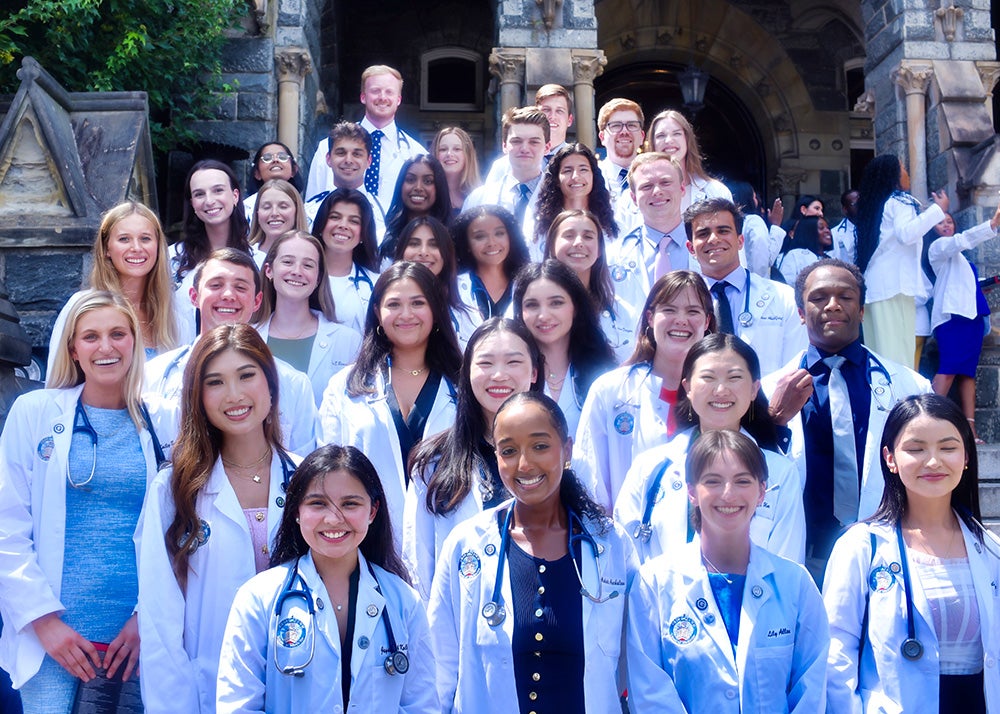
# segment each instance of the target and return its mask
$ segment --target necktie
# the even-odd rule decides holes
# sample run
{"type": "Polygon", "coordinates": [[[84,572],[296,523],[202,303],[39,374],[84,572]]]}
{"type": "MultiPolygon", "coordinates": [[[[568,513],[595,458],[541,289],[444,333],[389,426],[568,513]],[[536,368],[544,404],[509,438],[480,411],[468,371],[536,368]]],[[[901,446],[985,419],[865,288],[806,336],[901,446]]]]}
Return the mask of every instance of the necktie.
{"type": "Polygon", "coordinates": [[[859,504],[859,483],[853,418],[847,384],[840,369],[845,360],[843,356],[833,355],[822,360],[830,369],[830,376],[828,385],[829,397],[829,406],[833,432],[834,464],[834,515],[841,524],[847,525],[857,521],[859,504]]]}
{"type": "Polygon", "coordinates": [[[377,195],[379,188],[381,145],[381,139],[386,135],[380,129],[376,129],[371,135],[372,141],[371,164],[365,172],[364,183],[365,188],[371,195],[377,195]]]}
{"type": "Polygon", "coordinates": [[[518,195],[515,202],[515,209],[514,213],[518,226],[523,227],[524,218],[530,197],[530,190],[527,184],[519,183],[516,187],[518,195]]]}
{"type": "Polygon", "coordinates": [[[668,247],[671,241],[670,236],[663,236],[658,247],[656,263],[654,267],[654,282],[658,280],[672,270],[672,262],[668,251],[668,247]]]}
{"type": "Polygon", "coordinates": [[[623,192],[628,190],[629,186],[627,176],[629,171],[625,168],[622,168],[619,173],[618,177],[620,186],[623,192]]]}
{"type": "Polygon", "coordinates": [[[729,284],[726,280],[722,280],[715,283],[710,291],[715,299],[717,310],[718,326],[719,332],[731,334],[735,334],[734,329],[733,317],[731,307],[727,296],[725,290],[729,284]]]}

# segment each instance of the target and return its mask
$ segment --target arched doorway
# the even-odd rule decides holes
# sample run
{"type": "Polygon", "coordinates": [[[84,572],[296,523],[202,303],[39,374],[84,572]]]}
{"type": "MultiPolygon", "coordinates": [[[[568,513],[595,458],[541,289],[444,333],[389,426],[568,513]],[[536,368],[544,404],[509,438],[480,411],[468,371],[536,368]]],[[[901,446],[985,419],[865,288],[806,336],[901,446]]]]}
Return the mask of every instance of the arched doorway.
{"type": "Polygon", "coordinates": [[[750,111],[735,93],[714,77],[710,78],[706,89],[703,108],[695,114],[684,108],[678,77],[684,66],[677,63],[646,60],[618,65],[595,80],[596,103],[598,108],[614,97],[625,97],[637,102],[642,107],[647,123],[659,112],[665,109],[680,109],[694,125],[707,170],[722,180],[747,180],[763,195],[767,195],[767,178],[769,169],[762,139],[750,111]]]}

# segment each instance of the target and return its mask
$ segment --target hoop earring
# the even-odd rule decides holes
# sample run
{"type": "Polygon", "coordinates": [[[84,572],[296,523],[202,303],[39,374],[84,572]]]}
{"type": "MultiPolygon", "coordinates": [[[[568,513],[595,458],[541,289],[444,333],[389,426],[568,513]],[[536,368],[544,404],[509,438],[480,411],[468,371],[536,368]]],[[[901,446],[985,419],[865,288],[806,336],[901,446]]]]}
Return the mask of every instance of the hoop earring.
{"type": "Polygon", "coordinates": [[[644,333],[644,334],[647,339],[652,345],[655,349],[656,343],[651,326],[648,325],[644,333]]]}
{"type": "Polygon", "coordinates": [[[376,335],[380,336],[381,337],[385,337],[385,334],[383,329],[381,325],[377,325],[375,329],[376,335]]]}

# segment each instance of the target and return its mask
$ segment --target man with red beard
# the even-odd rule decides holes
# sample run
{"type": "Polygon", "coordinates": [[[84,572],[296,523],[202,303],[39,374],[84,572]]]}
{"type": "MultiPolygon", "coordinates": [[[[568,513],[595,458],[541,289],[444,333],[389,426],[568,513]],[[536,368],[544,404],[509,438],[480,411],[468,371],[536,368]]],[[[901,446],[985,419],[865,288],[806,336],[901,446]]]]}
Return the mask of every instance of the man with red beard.
{"type": "Polygon", "coordinates": [[[622,98],[614,98],[601,107],[598,116],[599,139],[607,151],[607,156],[599,165],[613,200],[617,200],[629,188],[627,176],[628,170],[639,151],[644,139],[644,117],[641,107],[633,101],[622,98]]]}

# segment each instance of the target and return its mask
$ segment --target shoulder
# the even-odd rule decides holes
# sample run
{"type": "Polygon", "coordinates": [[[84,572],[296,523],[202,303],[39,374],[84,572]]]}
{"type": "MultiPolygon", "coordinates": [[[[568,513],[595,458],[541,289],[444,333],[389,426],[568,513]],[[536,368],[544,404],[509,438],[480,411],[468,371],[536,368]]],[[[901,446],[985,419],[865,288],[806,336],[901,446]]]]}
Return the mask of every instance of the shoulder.
{"type": "Polygon", "coordinates": [[[253,576],[240,587],[237,595],[237,599],[249,597],[264,599],[271,599],[283,586],[283,585],[294,562],[288,562],[267,569],[253,576]]]}
{"type": "Polygon", "coordinates": [[[450,553],[461,552],[489,537],[492,530],[499,539],[499,529],[497,525],[497,513],[499,509],[511,507],[511,500],[501,505],[481,512],[458,524],[451,532],[446,540],[442,552],[442,556],[450,553]]]}
{"type": "Polygon", "coordinates": [[[920,374],[909,367],[885,358],[869,349],[869,354],[885,368],[893,382],[903,388],[899,394],[899,398],[921,393],[927,393],[931,391],[930,382],[920,374]]]}
{"type": "Polygon", "coordinates": [[[791,286],[768,279],[755,274],[751,272],[751,289],[761,293],[769,293],[787,305],[795,309],[794,298],[794,290],[791,286]]]}
{"type": "Polygon", "coordinates": [[[28,410],[32,413],[56,411],[62,412],[67,410],[79,396],[82,386],[60,389],[40,389],[27,392],[17,397],[11,408],[11,415],[15,411],[28,410]]]}
{"type": "Polygon", "coordinates": [[[400,611],[409,612],[421,604],[420,596],[412,587],[396,574],[392,573],[373,563],[372,567],[384,596],[388,602],[392,602],[400,611]]]}

